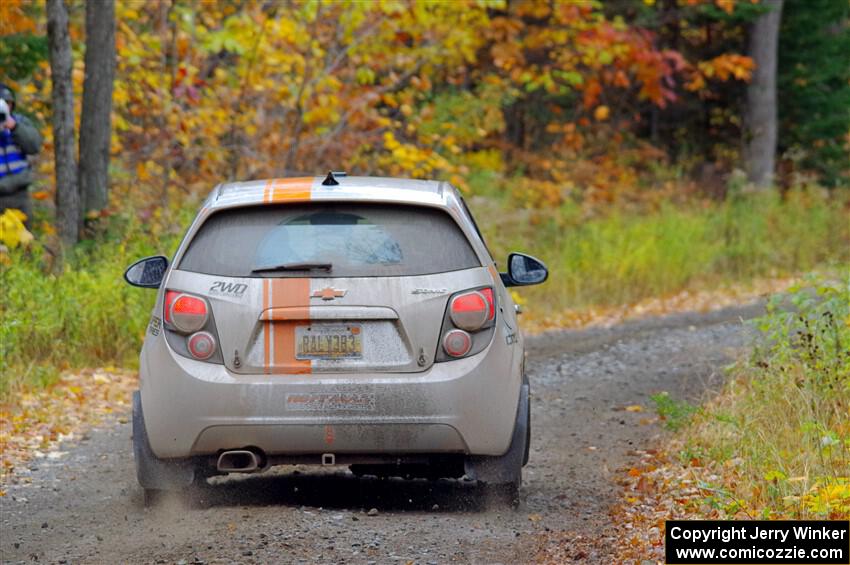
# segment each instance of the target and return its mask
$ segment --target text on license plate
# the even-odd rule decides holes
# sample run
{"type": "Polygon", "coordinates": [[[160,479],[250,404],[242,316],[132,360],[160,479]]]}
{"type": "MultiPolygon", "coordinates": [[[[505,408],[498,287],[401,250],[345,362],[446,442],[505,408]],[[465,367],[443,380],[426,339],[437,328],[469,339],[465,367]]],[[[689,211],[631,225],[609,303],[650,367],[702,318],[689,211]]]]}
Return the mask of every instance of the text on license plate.
{"type": "Polygon", "coordinates": [[[362,357],[362,327],[358,324],[296,326],[295,338],[296,344],[296,359],[354,359],[362,357]]]}

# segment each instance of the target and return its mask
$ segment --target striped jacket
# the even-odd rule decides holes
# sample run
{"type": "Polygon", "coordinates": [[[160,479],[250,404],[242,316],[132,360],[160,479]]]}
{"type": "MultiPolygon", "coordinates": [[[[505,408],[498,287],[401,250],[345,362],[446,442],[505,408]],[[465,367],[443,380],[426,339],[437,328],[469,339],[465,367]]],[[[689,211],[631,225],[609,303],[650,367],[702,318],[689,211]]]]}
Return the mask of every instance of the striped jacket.
{"type": "Polygon", "coordinates": [[[23,116],[13,114],[17,126],[12,130],[0,127],[0,194],[11,194],[26,188],[32,181],[32,175],[26,156],[34,154],[40,150],[42,142],[41,136],[37,129],[23,116]]]}

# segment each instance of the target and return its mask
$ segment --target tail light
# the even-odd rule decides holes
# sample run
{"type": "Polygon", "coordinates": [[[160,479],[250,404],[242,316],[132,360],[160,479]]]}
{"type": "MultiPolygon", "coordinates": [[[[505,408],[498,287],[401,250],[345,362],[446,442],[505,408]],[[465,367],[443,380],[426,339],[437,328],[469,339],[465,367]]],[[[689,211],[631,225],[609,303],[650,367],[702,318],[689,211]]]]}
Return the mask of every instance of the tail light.
{"type": "Polygon", "coordinates": [[[483,288],[478,291],[484,296],[489,308],[487,320],[489,321],[493,321],[495,317],[495,302],[494,298],[493,289],[488,287],[489,288],[483,288]]]}
{"type": "Polygon", "coordinates": [[[451,300],[450,307],[450,317],[455,326],[464,330],[474,331],[479,329],[488,321],[489,313],[489,306],[483,294],[476,291],[458,295],[451,300]]]}
{"type": "Polygon", "coordinates": [[[472,339],[469,333],[462,330],[454,329],[446,333],[443,339],[443,347],[446,353],[451,356],[457,358],[465,356],[472,349],[472,339]]]}
{"type": "Polygon", "coordinates": [[[455,326],[464,330],[473,331],[479,330],[495,319],[495,308],[493,292],[492,288],[484,288],[478,290],[461,293],[454,296],[450,302],[450,317],[455,326]]]}
{"type": "Polygon", "coordinates": [[[166,324],[171,324],[171,317],[170,313],[172,304],[181,293],[177,291],[167,290],[165,294],[163,309],[163,318],[166,324]]]}
{"type": "Polygon", "coordinates": [[[163,311],[167,340],[172,349],[183,356],[199,360],[219,363],[223,362],[218,346],[217,332],[209,304],[205,298],[174,290],[166,290],[164,298],[163,311]]]}
{"type": "Polygon", "coordinates": [[[444,361],[460,358],[480,352],[490,343],[494,332],[495,324],[495,301],[493,289],[489,287],[461,291],[450,297],[449,304],[443,322],[441,330],[441,345],[436,357],[435,361],[444,361]]]}
{"type": "Polygon", "coordinates": [[[205,360],[209,358],[215,353],[216,347],[216,342],[213,336],[208,332],[202,332],[204,331],[195,333],[188,338],[187,343],[188,350],[196,359],[205,360]]]}
{"type": "Polygon", "coordinates": [[[166,297],[166,306],[167,310],[165,316],[166,322],[173,324],[178,330],[184,333],[191,333],[200,330],[207,322],[209,310],[206,300],[187,294],[180,294],[173,291],[167,291],[171,298],[170,302],[166,297]]]}

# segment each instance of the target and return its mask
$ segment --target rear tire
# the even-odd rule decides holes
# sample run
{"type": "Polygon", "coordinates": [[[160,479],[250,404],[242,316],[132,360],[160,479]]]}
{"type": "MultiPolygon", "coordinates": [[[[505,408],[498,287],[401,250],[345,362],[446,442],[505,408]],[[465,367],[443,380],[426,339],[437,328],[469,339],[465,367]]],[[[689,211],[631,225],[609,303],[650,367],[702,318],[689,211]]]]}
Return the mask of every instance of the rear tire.
{"type": "Polygon", "coordinates": [[[515,509],[520,505],[520,489],[522,481],[522,468],[528,460],[530,437],[530,404],[529,383],[524,380],[521,389],[514,430],[509,448],[503,455],[495,457],[474,457],[467,460],[467,476],[479,481],[486,495],[494,497],[515,509]]]}
{"type": "Polygon", "coordinates": [[[530,456],[531,434],[531,419],[530,414],[531,410],[530,405],[530,397],[529,399],[527,410],[526,429],[526,438],[525,449],[522,462],[522,466],[525,467],[529,460],[530,456]]]}
{"type": "Polygon", "coordinates": [[[154,504],[156,500],[161,499],[165,491],[176,492],[185,491],[194,484],[197,472],[194,462],[190,459],[180,460],[159,459],[154,453],[150,445],[143,415],[139,391],[134,391],[133,396],[133,449],[137,480],[144,490],[145,507],[154,504]]]}

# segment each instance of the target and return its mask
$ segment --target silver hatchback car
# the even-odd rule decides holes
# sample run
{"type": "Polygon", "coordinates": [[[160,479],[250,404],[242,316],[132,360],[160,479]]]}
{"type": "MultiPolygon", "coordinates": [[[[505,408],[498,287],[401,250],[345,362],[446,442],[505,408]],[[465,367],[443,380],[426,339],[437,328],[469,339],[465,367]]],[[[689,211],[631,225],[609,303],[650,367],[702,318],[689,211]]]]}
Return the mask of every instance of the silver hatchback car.
{"type": "Polygon", "coordinates": [[[347,465],[357,475],[417,477],[464,477],[490,485],[517,502],[522,469],[528,459],[530,434],[529,384],[524,375],[524,348],[514,303],[506,287],[542,283],[549,273],[536,258],[517,253],[508,256],[507,273],[499,273],[463,199],[449,183],[328,173],[328,177],[290,178],[223,184],[212,190],[171,261],[161,256],[142,259],[126,269],[125,280],[136,286],[160,289],[140,356],[140,389],[133,397],[133,444],[138,479],[149,501],[158,491],[182,489],[216,474],[257,472],[281,464],[347,465]]]}

